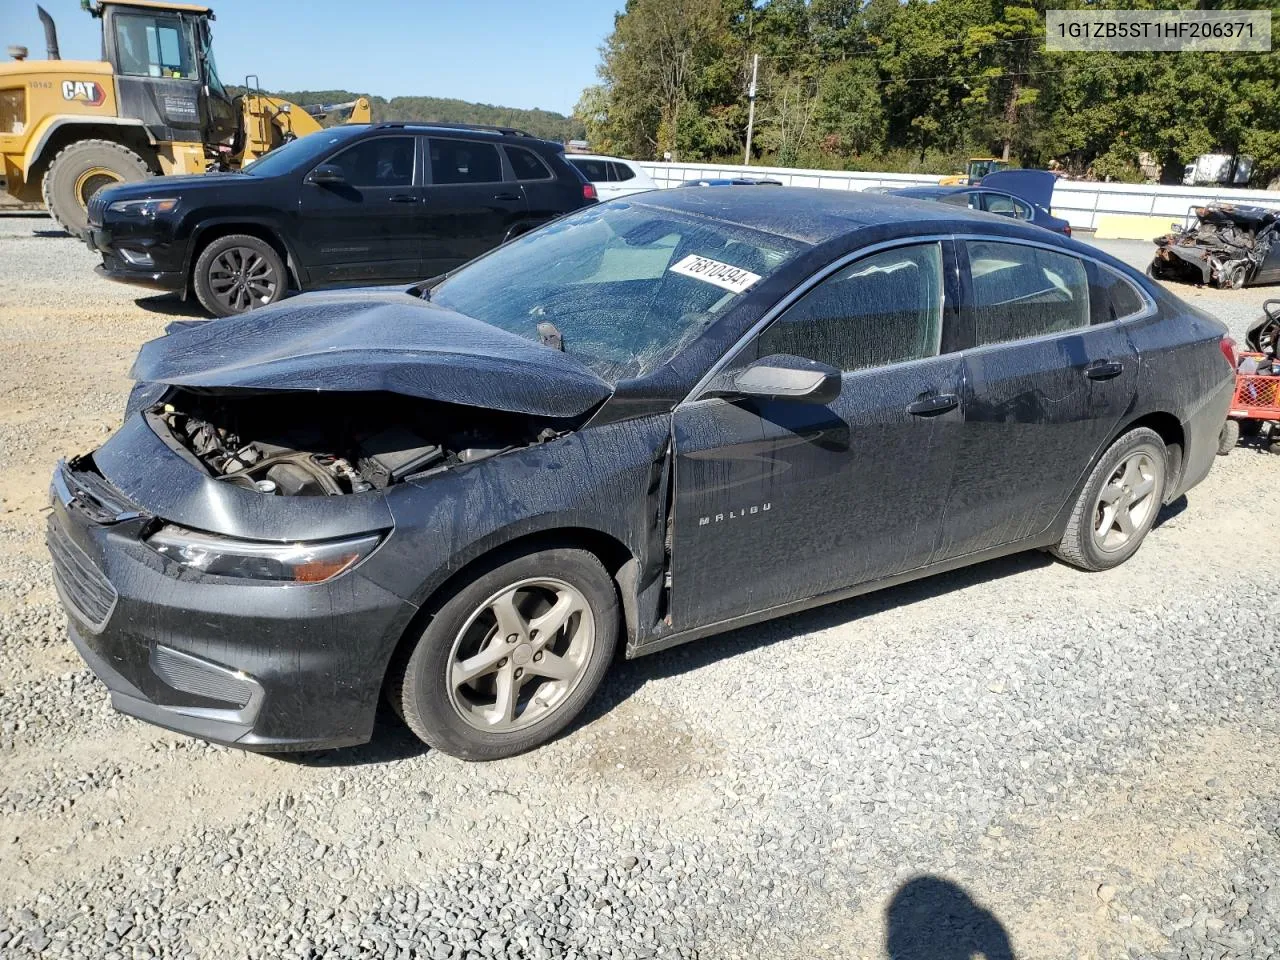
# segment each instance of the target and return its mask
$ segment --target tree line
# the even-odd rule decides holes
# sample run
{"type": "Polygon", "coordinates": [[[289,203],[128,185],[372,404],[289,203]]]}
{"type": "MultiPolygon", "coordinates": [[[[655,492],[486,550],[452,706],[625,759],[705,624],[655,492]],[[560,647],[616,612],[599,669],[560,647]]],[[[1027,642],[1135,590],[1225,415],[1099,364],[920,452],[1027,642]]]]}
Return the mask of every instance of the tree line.
{"type": "MultiPolygon", "coordinates": [[[[967,156],[1002,156],[1024,166],[1046,167],[1053,161],[1070,173],[1137,183],[1159,166],[1166,182],[1179,182],[1184,164],[1203,152],[1245,153],[1256,157],[1255,181],[1263,185],[1280,173],[1280,53],[1053,53],[1045,51],[1045,0],[627,0],[600,52],[599,83],[585,89],[575,110],[594,150],[649,160],[669,153],[685,161],[743,160],[752,56],[760,55],[752,162],[787,166],[945,173],[962,170],[967,156]]],[[[1054,0],[1054,9],[1196,8],[1196,3],[1054,0]]],[[[1280,3],[1238,4],[1213,2],[1212,9],[1280,9],[1280,3]]]]}
{"type": "MultiPolygon", "coordinates": [[[[455,99],[420,96],[401,96],[390,98],[369,96],[373,122],[401,121],[406,122],[463,123],[515,127],[542,138],[560,142],[583,137],[585,133],[582,122],[553,111],[504,107],[455,99]]],[[[299,105],[331,104],[348,102],[362,95],[346,90],[276,92],[272,94],[299,105]]],[[[331,124],[341,118],[330,118],[331,124]]]]}

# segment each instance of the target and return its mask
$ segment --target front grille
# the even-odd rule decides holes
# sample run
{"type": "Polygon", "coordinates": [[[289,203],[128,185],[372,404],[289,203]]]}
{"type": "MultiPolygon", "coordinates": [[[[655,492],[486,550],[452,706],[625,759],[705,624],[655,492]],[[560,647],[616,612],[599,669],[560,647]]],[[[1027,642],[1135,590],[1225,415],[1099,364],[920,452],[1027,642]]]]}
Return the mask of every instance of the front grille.
{"type": "Polygon", "coordinates": [[[87,206],[87,215],[88,223],[95,226],[101,226],[103,222],[103,217],[107,203],[107,200],[100,189],[89,200],[87,206]]]}
{"type": "Polygon", "coordinates": [[[46,540],[53,562],[55,584],[62,599],[78,617],[95,629],[101,629],[109,617],[118,598],[116,590],[88,556],[74,543],[56,520],[52,517],[48,520],[46,540]]]}

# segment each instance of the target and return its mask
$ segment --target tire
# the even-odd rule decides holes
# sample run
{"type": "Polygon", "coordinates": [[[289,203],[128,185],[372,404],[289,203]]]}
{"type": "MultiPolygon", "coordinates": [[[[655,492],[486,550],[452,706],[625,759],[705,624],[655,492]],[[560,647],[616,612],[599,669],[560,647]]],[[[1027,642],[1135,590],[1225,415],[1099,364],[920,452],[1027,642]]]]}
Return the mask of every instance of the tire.
{"type": "Polygon", "coordinates": [[[87,238],[87,202],[97,191],[114,183],[136,182],[151,177],[151,171],[143,158],[127,147],[113,141],[90,139],[70,144],[57,154],[46,172],[42,182],[42,193],[45,204],[52,216],[69,234],[80,239],[87,238]]]}
{"type": "Polygon", "coordinates": [[[408,727],[429,746],[465,760],[492,760],[519,754],[547,742],[570,724],[593,696],[612,661],[619,631],[619,604],[613,580],[595,555],[581,549],[555,548],[515,557],[478,576],[444,603],[427,624],[408,657],[390,678],[388,693],[408,727]],[[561,625],[539,637],[535,623],[557,607],[570,611],[561,625]],[[464,663],[472,664],[471,678],[459,680],[454,671],[464,663]],[[541,674],[553,664],[557,680],[541,674]],[[494,609],[505,611],[500,625],[494,609]]]}
{"type": "Polygon", "coordinates": [[[1234,419],[1229,419],[1224,422],[1219,438],[1217,452],[1219,456],[1228,456],[1238,443],[1241,435],[1240,423],[1234,419]]]}
{"type": "Polygon", "coordinates": [[[1162,438],[1149,428],[1137,428],[1118,438],[1103,455],[1086,481],[1069,518],[1062,540],[1050,552],[1072,566],[1090,572],[1106,570],[1118,566],[1135,553],[1154,523],[1162,505],[1168,474],[1168,450],[1162,438]],[[1140,497],[1133,497],[1131,491],[1146,490],[1140,497]],[[1128,532],[1123,527],[1122,514],[1128,521],[1128,532]]]}
{"type": "Polygon", "coordinates": [[[288,276],[284,262],[274,248],[264,240],[252,235],[234,234],[215,239],[199,254],[192,272],[192,285],[199,302],[215,317],[232,316],[278,302],[287,292],[288,276]]]}

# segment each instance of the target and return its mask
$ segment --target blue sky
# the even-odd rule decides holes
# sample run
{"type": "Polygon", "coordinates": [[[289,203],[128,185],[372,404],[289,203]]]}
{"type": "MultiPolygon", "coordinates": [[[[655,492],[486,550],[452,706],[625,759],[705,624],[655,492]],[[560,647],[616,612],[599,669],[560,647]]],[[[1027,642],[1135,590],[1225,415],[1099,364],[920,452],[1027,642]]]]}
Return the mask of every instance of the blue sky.
{"type": "MultiPolygon", "coordinates": [[[[624,0],[420,0],[414,3],[403,0],[206,0],[218,16],[213,26],[218,69],[224,83],[239,83],[249,72],[258,74],[265,89],[347,89],[384,96],[413,95],[448,97],[522,108],[540,107],[568,114],[584,86],[594,83],[599,47],[612,28],[614,14],[624,0]]],[[[63,59],[99,59],[99,22],[81,10],[79,0],[39,0],[56,21],[63,59]]],[[[44,58],[45,44],[33,0],[0,0],[0,56],[9,44],[27,45],[33,58],[44,58]]]]}

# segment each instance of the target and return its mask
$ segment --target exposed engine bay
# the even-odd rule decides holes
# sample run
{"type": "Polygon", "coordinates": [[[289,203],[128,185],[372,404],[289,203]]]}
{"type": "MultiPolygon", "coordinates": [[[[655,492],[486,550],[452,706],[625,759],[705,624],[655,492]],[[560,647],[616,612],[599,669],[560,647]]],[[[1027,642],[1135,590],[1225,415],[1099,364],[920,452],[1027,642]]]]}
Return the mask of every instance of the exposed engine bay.
{"type": "Polygon", "coordinates": [[[1166,279],[1229,288],[1240,288],[1258,279],[1260,270],[1269,261],[1280,257],[1280,211],[1254,206],[1230,204],[1212,204],[1195,208],[1196,222],[1189,227],[1181,228],[1155,240],[1158,249],[1151,264],[1151,275],[1157,279],[1166,279]]]}
{"type": "Polygon", "coordinates": [[[371,492],[418,475],[478,461],[513,449],[554,439],[566,431],[563,423],[521,415],[379,393],[220,392],[216,394],[177,389],[148,411],[148,418],[158,433],[196,458],[218,480],[253,489],[265,495],[324,496],[371,492]]]}

